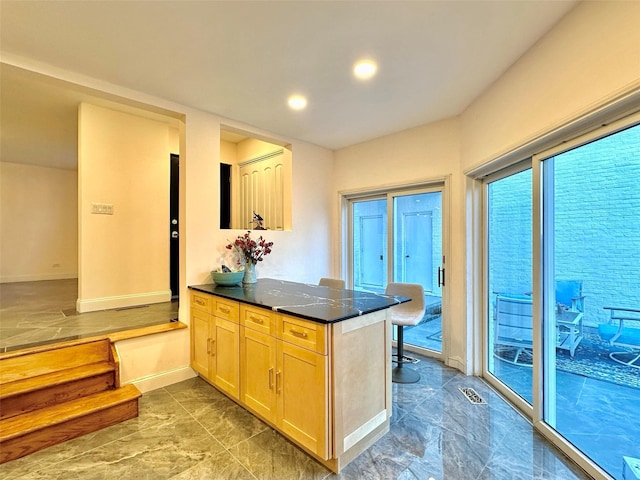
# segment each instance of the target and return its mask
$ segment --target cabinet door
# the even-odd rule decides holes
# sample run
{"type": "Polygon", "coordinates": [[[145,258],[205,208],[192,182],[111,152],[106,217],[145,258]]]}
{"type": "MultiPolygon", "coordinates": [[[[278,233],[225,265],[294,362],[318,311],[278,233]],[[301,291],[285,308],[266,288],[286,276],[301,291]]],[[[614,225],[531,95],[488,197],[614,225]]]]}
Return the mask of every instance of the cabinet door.
{"type": "Polygon", "coordinates": [[[329,420],[328,413],[328,357],[279,340],[277,346],[278,365],[276,373],[276,390],[278,402],[277,419],[276,425],[286,434],[322,458],[328,460],[330,453],[328,443],[329,420]]]}
{"type": "Polygon", "coordinates": [[[191,313],[191,327],[192,341],[191,364],[192,368],[202,375],[208,378],[209,374],[210,344],[211,344],[210,327],[210,315],[204,312],[194,309],[191,313]]]}
{"type": "Polygon", "coordinates": [[[276,339],[267,334],[245,327],[241,327],[241,367],[242,403],[264,418],[275,423],[275,407],[276,403],[275,388],[276,344],[276,339]]]}
{"type": "Polygon", "coordinates": [[[209,378],[214,384],[234,398],[239,399],[239,325],[230,321],[217,317],[213,317],[214,325],[212,337],[211,352],[211,370],[209,378]]]}

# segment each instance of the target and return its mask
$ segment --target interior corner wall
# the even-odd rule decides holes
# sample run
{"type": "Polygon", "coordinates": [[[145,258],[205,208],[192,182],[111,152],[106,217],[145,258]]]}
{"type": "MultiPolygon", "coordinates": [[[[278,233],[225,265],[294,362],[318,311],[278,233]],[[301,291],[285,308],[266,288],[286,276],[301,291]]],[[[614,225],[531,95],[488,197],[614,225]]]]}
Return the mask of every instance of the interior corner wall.
{"type": "Polygon", "coordinates": [[[168,234],[169,204],[170,152],[168,125],[157,121],[83,102],[79,108],[79,295],[77,308],[81,312],[166,301],[170,300],[169,275],[169,238],[168,234]],[[113,214],[94,214],[91,207],[95,203],[113,205],[113,214]]]}
{"type": "Polygon", "coordinates": [[[279,145],[272,144],[255,138],[247,138],[237,144],[237,163],[241,163],[279,150],[283,148],[279,145]]]}
{"type": "Polygon", "coordinates": [[[78,171],[6,162],[0,162],[0,230],[2,234],[0,245],[0,283],[64,279],[76,278],[78,274],[78,256],[77,187],[78,171]]]}
{"type": "Polygon", "coordinates": [[[613,99],[618,95],[640,87],[640,2],[581,2],[563,18],[462,114],[461,119],[462,166],[466,170],[475,168],[515,149],[565,124],[595,107],[613,99]]]}
{"type": "Polygon", "coordinates": [[[221,162],[226,163],[234,166],[237,162],[237,144],[230,142],[221,140],[220,145],[220,158],[221,162]]]}
{"type": "Polygon", "coordinates": [[[333,176],[334,194],[332,208],[336,220],[333,239],[335,264],[333,269],[341,271],[342,236],[345,228],[337,200],[341,192],[355,192],[386,187],[391,188],[447,178],[448,195],[443,200],[448,211],[449,223],[447,269],[448,292],[443,300],[448,322],[443,333],[443,342],[446,346],[446,363],[465,372],[465,305],[460,292],[464,292],[466,274],[464,270],[464,219],[461,214],[464,210],[464,184],[460,164],[460,136],[458,119],[453,118],[436,122],[341,149],[335,152],[335,164],[333,176]]]}
{"type": "MultiPolygon", "coordinates": [[[[284,144],[291,144],[292,158],[292,229],[288,231],[275,231],[253,232],[254,238],[259,233],[274,243],[273,252],[257,265],[258,278],[271,278],[309,283],[316,283],[320,277],[328,274],[331,262],[330,240],[331,236],[330,200],[333,159],[333,151],[297,140],[279,138],[272,133],[241,124],[225,121],[226,125],[234,123],[234,127],[260,137],[271,138],[284,144]]],[[[228,261],[230,252],[224,246],[236,237],[244,233],[243,229],[219,229],[219,164],[221,157],[220,131],[221,119],[203,112],[193,111],[186,115],[186,171],[188,216],[185,228],[188,233],[187,268],[186,285],[211,283],[210,271],[228,261]]]]}
{"type": "MultiPolygon", "coordinates": [[[[480,170],[486,173],[537,153],[543,144],[565,140],[558,135],[571,122],[622,96],[640,90],[640,2],[581,2],[562,19],[486,91],[470,105],[460,118],[461,134],[461,166],[464,171],[480,170]]],[[[472,311],[475,306],[472,291],[467,290],[464,299],[469,307],[464,321],[466,342],[469,351],[481,344],[476,338],[482,330],[478,320],[483,315],[472,311]]],[[[464,237],[474,238],[473,224],[480,203],[477,198],[456,214],[466,218],[463,233],[464,237]]],[[[481,259],[473,257],[474,251],[467,250],[467,267],[464,274],[475,282],[481,278],[478,269],[481,259]]],[[[468,199],[478,194],[472,188],[475,183],[468,177],[466,193],[468,199]]],[[[473,354],[467,358],[467,368],[479,372],[480,364],[471,365],[473,354]]],[[[475,362],[480,359],[476,351],[475,362]]]]}

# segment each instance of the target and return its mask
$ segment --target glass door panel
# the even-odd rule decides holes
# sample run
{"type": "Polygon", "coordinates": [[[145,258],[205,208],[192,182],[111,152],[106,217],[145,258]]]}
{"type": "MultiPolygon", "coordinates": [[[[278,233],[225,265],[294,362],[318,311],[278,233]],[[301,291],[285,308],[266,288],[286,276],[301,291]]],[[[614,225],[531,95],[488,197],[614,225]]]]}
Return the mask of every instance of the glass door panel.
{"type": "Polygon", "coordinates": [[[386,287],[387,281],[387,198],[352,201],[352,240],[353,249],[352,254],[353,264],[352,268],[353,276],[353,289],[358,290],[363,290],[383,293],[386,287]]]}
{"type": "Polygon", "coordinates": [[[487,262],[488,290],[487,307],[487,370],[498,379],[530,404],[532,404],[533,325],[532,302],[532,178],[531,168],[487,182],[486,189],[487,200],[486,221],[488,243],[487,262]]]}
{"type": "Polygon", "coordinates": [[[388,281],[422,284],[425,292],[426,314],[418,326],[405,328],[405,344],[442,353],[442,286],[438,280],[444,279],[444,272],[440,275],[443,264],[443,235],[442,188],[426,190],[388,193],[383,196],[350,200],[351,230],[351,275],[354,289],[384,293],[388,281]],[[391,257],[387,255],[389,248],[391,257]]]}
{"type": "Polygon", "coordinates": [[[442,288],[438,281],[438,268],[442,266],[442,191],[400,195],[393,195],[393,282],[414,283],[424,286],[426,311],[421,323],[413,327],[404,327],[404,343],[440,352],[442,351],[442,288]]]}
{"type": "Polygon", "coordinates": [[[640,458],[640,360],[633,365],[624,365],[640,352],[640,124],[543,160],[543,280],[544,328],[543,403],[544,421],[614,477],[622,478],[623,456],[640,458]],[[611,322],[611,307],[622,308],[614,316],[625,317],[624,326],[631,335],[618,341],[614,337],[620,321],[611,322]]]}

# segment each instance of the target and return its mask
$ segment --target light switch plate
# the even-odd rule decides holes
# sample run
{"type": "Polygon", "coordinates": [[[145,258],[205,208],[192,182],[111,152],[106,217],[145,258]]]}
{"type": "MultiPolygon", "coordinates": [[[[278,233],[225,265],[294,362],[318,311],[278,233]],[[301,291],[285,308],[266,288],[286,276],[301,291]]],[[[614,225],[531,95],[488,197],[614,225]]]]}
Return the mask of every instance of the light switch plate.
{"type": "Polygon", "coordinates": [[[113,215],[113,204],[101,203],[97,203],[93,202],[92,205],[91,213],[94,214],[98,214],[113,215]]]}

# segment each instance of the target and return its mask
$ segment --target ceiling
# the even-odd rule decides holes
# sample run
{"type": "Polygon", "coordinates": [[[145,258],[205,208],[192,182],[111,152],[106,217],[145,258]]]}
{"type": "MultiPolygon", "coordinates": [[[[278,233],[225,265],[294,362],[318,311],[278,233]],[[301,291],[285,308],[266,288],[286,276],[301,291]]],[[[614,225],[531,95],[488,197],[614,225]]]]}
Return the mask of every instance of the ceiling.
{"type": "MultiPolygon", "coordinates": [[[[370,139],[459,114],[577,3],[573,0],[565,1],[295,1],[291,2],[207,1],[122,2],[100,1],[1,1],[0,46],[4,57],[29,59],[209,112],[294,139],[299,139],[334,150],[370,139]],[[372,59],[378,64],[378,74],[368,81],[356,80],[352,74],[353,63],[362,58],[372,59]],[[307,109],[295,112],[287,107],[287,98],[294,92],[308,97],[307,109]]],[[[61,140],[76,135],[78,97],[88,93],[27,75],[22,71],[5,66],[2,70],[2,160],[13,161],[35,152],[23,152],[17,142],[29,143],[31,125],[49,131],[50,141],[39,154],[50,154],[61,140]]]]}

